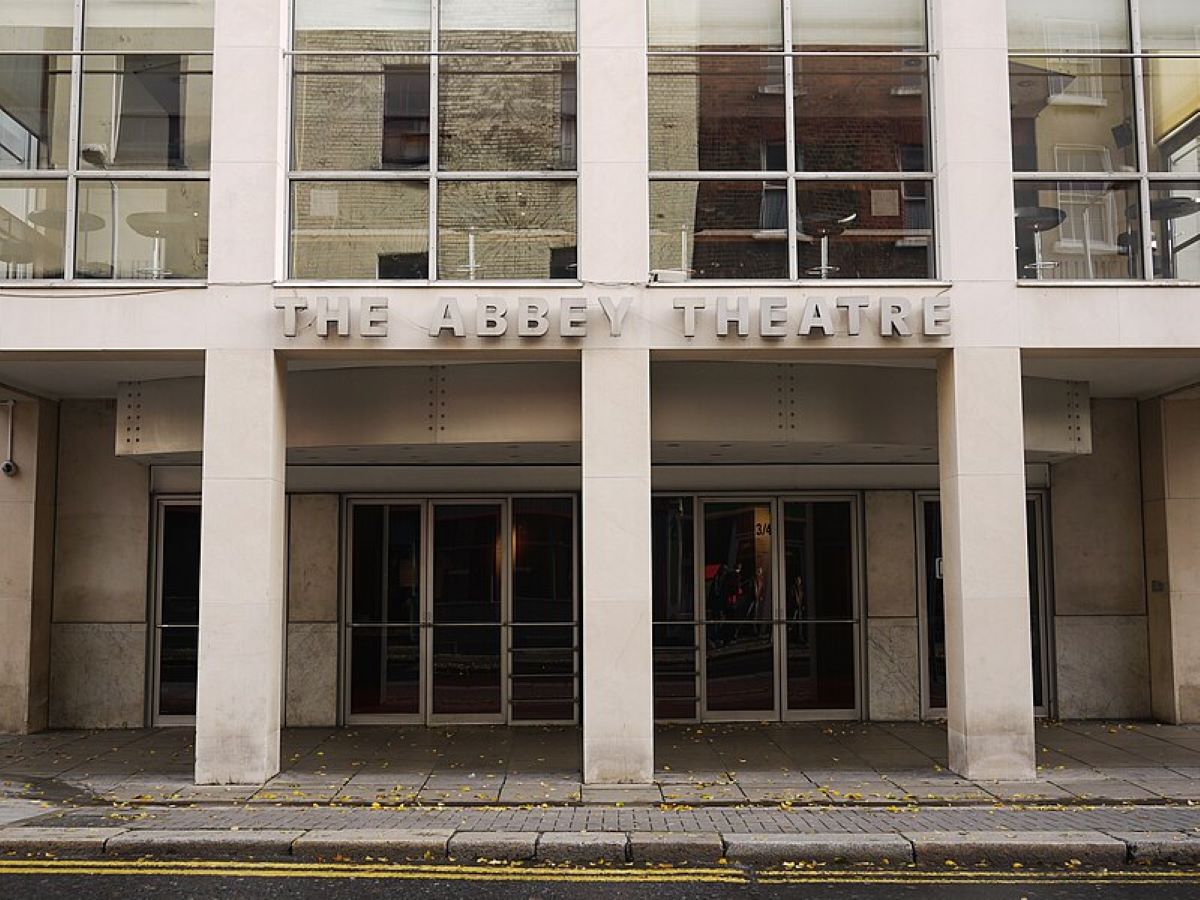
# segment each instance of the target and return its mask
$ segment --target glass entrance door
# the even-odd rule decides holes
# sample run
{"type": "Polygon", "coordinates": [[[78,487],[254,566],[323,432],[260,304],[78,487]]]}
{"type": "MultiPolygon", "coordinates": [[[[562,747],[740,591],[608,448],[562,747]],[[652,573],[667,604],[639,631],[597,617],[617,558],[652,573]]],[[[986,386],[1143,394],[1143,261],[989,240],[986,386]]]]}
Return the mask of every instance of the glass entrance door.
{"type": "Polygon", "coordinates": [[[575,502],[573,497],[544,495],[487,499],[390,501],[371,498],[348,501],[345,563],[344,711],[352,722],[391,721],[493,724],[507,722],[575,723],[579,712],[579,636],[575,502]]]}
{"type": "Polygon", "coordinates": [[[777,713],[775,681],[776,669],[776,616],[774,590],[773,503],[772,502],[706,502],[703,507],[703,575],[705,606],[705,651],[704,683],[705,713],[711,718],[742,718],[751,713],[773,715],[777,713]]]}
{"type": "Polygon", "coordinates": [[[498,503],[437,503],[432,506],[430,681],[431,720],[503,721],[501,629],[503,618],[502,572],[505,567],[502,506],[498,503]]]}
{"type": "Polygon", "coordinates": [[[797,719],[856,715],[858,707],[857,507],[853,498],[708,499],[699,502],[697,582],[703,590],[698,628],[691,629],[692,591],[687,587],[692,499],[684,497],[656,497],[653,521],[666,532],[655,536],[655,675],[657,715],[682,720],[696,715],[687,678],[694,667],[693,635],[700,634],[698,716],[703,720],[797,719]]]}
{"type": "MultiPolygon", "coordinates": [[[[925,677],[923,708],[925,717],[938,717],[945,714],[947,699],[946,631],[940,503],[935,497],[922,497],[923,588],[924,600],[923,607],[924,631],[923,666],[925,677]]],[[[1041,716],[1048,713],[1046,678],[1047,662],[1047,644],[1045,604],[1044,514],[1041,494],[1032,494],[1027,497],[1027,543],[1029,566],[1029,617],[1031,636],[1034,711],[1041,716]]]]}
{"type": "Polygon", "coordinates": [[[157,724],[186,723],[195,720],[198,669],[199,597],[201,534],[201,508],[198,499],[164,500],[158,502],[157,510],[155,634],[155,685],[152,720],[157,724]]]}

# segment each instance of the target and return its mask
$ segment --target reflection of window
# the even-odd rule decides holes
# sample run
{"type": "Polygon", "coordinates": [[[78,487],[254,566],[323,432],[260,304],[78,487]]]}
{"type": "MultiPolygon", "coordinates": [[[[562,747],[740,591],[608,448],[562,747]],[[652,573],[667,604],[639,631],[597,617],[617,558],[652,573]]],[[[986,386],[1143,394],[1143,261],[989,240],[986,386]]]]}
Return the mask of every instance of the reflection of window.
{"type": "Polygon", "coordinates": [[[186,168],[183,144],[181,59],[174,56],[128,55],[124,59],[124,70],[114,75],[115,102],[120,111],[115,133],[116,162],[123,166],[143,166],[149,168],[186,168]]]}
{"type": "Polygon", "coordinates": [[[574,61],[563,62],[560,95],[561,125],[561,166],[566,169],[572,169],[576,167],[577,147],[577,88],[576,65],[574,61]]]}
{"type": "Polygon", "coordinates": [[[556,279],[572,279],[577,278],[578,267],[577,262],[577,246],[554,248],[550,249],[550,277],[556,279]]]}
{"type": "MultiPolygon", "coordinates": [[[[923,181],[900,181],[904,224],[905,230],[928,230],[932,225],[929,210],[929,182],[923,181]]],[[[901,172],[927,172],[926,152],[924,147],[919,145],[909,145],[898,148],[899,167],[901,172]]]]}
{"type": "MultiPolygon", "coordinates": [[[[1100,105],[1105,103],[1102,77],[1102,59],[1072,56],[1046,61],[1053,71],[1049,79],[1050,103],[1073,102],[1100,105]]],[[[1083,53],[1100,51],[1099,26],[1093,22],[1065,19],[1047,19],[1045,25],[1046,52],[1083,53]]]]}
{"type": "MultiPolygon", "coordinates": [[[[763,194],[761,203],[759,228],[764,231],[775,230],[786,230],[788,226],[787,193],[786,184],[778,182],[768,182],[763,185],[763,194]]],[[[785,171],[787,167],[787,155],[786,142],[768,142],[763,145],[762,152],[763,168],[767,171],[785,171]]]]}
{"type": "MultiPolygon", "coordinates": [[[[1058,231],[1058,245],[1060,249],[1084,249],[1116,251],[1118,234],[1116,196],[1104,183],[1075,182],[1058,186],[1058,205],[1068,216],[1058,231]]],[[[1056,145],[1054,149],[1056,171],[1064,172],[1103,172],[1111,170],[1111,156],[1108,148],[1092,145],[1056,145]]]]}
{"type": "Polygon", "coordinates": [[[430,86],[428,70],[422,66],[396,66],[387,68],[384,77],[383,167],[388,168],[419,168],[428,165],[430,128],[430,86]]]}

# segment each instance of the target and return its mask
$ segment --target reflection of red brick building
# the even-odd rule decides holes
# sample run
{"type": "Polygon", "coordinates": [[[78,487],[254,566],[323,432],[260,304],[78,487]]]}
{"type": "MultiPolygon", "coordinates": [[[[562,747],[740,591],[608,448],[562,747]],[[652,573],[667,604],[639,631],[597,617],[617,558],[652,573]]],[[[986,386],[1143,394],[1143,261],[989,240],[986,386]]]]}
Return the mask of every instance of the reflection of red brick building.
{"type": "MultiPolygon", "coordinates": [[[[655,172],[786,172],[788,163],[784,57],[709,56],[657,57],[651,63],[651,166],[655,172]]],[[[800,173],[895,173],[928,171],[927,69],[924,58],[817,56],[794,57],[795,172],[800,173]]],[[[655,206],[656,268],[690,268],[693,278],[787,278],[788,206],[786,181],[712,181],[655,185],[664,205],[655,206]],[[696,237],[689,265],[679,260],[685,227],[696,237]],[[685,184],[695,193],[691,204],[684,195],[685,184]]],[[[797,180],[800,275],[820,264],[820,236],[828,235],[830,262],[838,277],[927,277],[932,273],[927,182],[854,181],[852,176],[845,182],[797,180]]]]}

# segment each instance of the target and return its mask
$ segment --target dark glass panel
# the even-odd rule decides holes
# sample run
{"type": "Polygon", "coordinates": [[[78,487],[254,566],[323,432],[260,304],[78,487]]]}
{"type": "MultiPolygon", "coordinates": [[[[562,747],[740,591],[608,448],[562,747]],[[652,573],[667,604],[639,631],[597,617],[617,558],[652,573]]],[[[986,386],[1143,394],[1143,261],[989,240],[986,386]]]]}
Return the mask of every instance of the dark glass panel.
{"type": "Polygon", "coordinates": [[[802,182],[797,183],[799,273],[804,278],[875,278],[928,279],[935,274],[931,183],[926,181],[881,182],[802,182]]]}
{"type": "Polygon", "coordinates": [[[571,623],[576,620],[575,597],[574,521],[573,502],[568,498],[518,498],[512,502],[513,530],[513,621],[518,623],[551,622],[571,623]]]}
{"type": "Polygon", "coordinates": [[[689,497],[654,497],[652,501],[652,526],[651,530],[653,571],[652,591],[653,601],[653,618],[654,622],[692,622],[695,615],[694,585],[695,577],[693,500],[689,497]]]}
{"type": "Polygon", "coordinates": [[[786,125],[783,60],[778,58],[730,56],[669,56],[650,59],[649,92],[650,163],[651,171],[786,171],[786,151],[779,157],[772,154],[773,148],[786,147],[786,125]]]}
{"type": "Polygon", "coordinates": [[[774,625],[768,622],[758,621],[726,621],[706,627],[706,699],[708,712],[773,712],[775,707],[774,625]]]}
{"type": "Polygon", "coordinates": [[[795,105],[797,171],[820,172],[885,172],[906,171],[905,153],[922,160],[916,170],[928,170],[929,122],[929,88],[927,62],[924,58],[848,57],[797,57],[794,73],[798,87],[795,105]]]}
{"type": "Polygon", "coordinates": [[[530,721],[541,720],[575,720],[576,669],[576,656],[574,648],[575,630],[573,626],[515,626],[512,630],[511,706],[514,720],[530,721]]]}
{"type": "Polygon", "coordinates": [[[787,703],[790,710],[848,710],[856,707],[855,659],[855,624],[845,623],[789,622],[786,629],[787,653],[787,703]]]}
{"type": "Polygon", "coordinates": [[[926,617],[929,707],[942,710],[947,704],[947,679],[946,634],[940,503],[927,501],[924,505],[926,617]]]}
{"type": "Polygon", "coordinates": [[[657,181],[650,184],[651,216],[651,267],[662,280],[698,279],[786,279],[788,274],[787,229],[787,188],[783,182],[745,181],[657,181]]]}
{"type": "Polygon", "coordinates": [[[444,504],[435,506],[433,544],[433,622],[438,623],[499,623],[501,619],[501,515],[499,506],[491,504],[444,504]]]}
{"type": "Polygon", "coordinates": [[[197,625],[199,620],[199,597],[201,530],[201,507],[197,505],[167,505],[162,507],[163,557],[160,563],[162,583],[162,601],[160,625],[197,625]]]}
{"type": "Polygon", "coordinates": [[[697,664],[696,630],[694,625],[665,625],[657,624],[653,626],[654,714],[657,719],[694,719],[697,714],[697,664]]]}
{"type": "Polygon", "coordinates": [[[420,629],[416,627],[360,628],[351,629],[350,713],[371,715],[390,714],[414,715],[420,712],[420,629]]]}
{"type": "Polygon", "coordinates": [[[433,633],[432,686],[434,715],[501,715],[501,630],[499,626],[434,626],[433,633]]]}
{"type": "Polygon", "coordinates": [[[786,615],[789,620],[854,620],[853,539],[851,517],[852,505],[844,502],[820,502],[814,503],[786,502],[785,507],[785,547],[786,615]]]}
{"type": "Polygon", "coordinates": [[[198,673],[198,648],[199,628],[189,627],[160,628],[160,651],[158,714],[164,716],[193,716],[196,711],[196,689],[198,673]]]}
{"type": "Polygon", "coordinates": [[[420,507],[387,507],[387,622],[393,624],[417,624],[420,620],[420,606],[421,512],[420,507]]]}
{"type": "Polygon", "coordinates": [[[66,181],[8,181],[0,182],[0,271],[4,280],[50,279],[63,277],[66,218],[66,181]]]}
{"type": "Polygon", "coordinates": [[[353,543],[351,551],[351,621],[355,623],[377,623],[383,621],[384,604],[385,538],[384,539],[387,506],[362,504],[352,507],[353,531],[353,543]]]}

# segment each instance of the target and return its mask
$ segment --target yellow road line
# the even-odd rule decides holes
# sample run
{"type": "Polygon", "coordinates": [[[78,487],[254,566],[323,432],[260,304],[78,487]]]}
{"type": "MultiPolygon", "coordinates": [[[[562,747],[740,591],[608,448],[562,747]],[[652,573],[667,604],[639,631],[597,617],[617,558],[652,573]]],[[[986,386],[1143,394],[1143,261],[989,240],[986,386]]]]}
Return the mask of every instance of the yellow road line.
{"type": "Polygon", "coordinates": [[[0,864],[0,874],[85,875],[173,875],[177,876],[283,878],[358,878],[416,880],[559,881],[641,882],[746,883],[750,879],[744,872],[734,869],[640,869],[565,867],[479,866],[329,863],[256,863],[246,862],[134,860],[122,861],[92,860],[2,860],[0,864]]]}
{"type": "MultiPolygon", "coordinates": [[[[0,859],[0,875],[61,875],[162,876],[324,879],[371,879],[404,880],[666,883],[670,882],[747,884],[753,876],[741,869],[708,867],[675,868],[587,867],[508,864],[492,866],[480,865],[353,863],[309,863],[284,861],[104,860],[0,859]]],[[[844,869],[770,869],[757,873],[757,881],[768,884],[826,884],[847,883],[924,885],[947,884],[985,884],[1004,885],[1028,883],[1137,884],[1200,882],[1200,870],[1186,869],[1105,871],[1101,870],[1027,870],[1013,871],[959,870],[948,871],[909,869],[889,870],[844,869]]]]}

